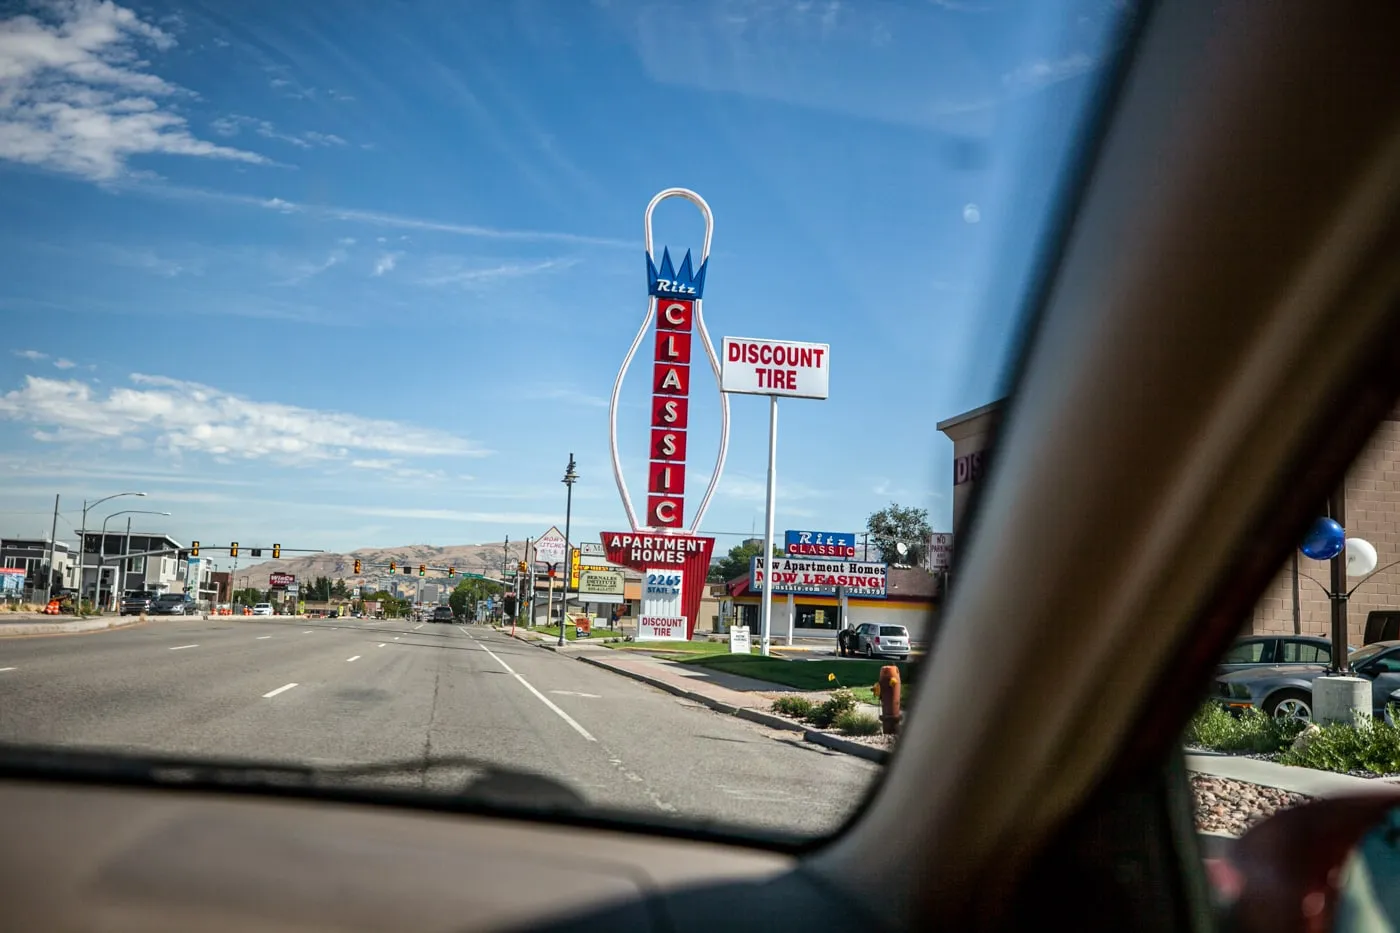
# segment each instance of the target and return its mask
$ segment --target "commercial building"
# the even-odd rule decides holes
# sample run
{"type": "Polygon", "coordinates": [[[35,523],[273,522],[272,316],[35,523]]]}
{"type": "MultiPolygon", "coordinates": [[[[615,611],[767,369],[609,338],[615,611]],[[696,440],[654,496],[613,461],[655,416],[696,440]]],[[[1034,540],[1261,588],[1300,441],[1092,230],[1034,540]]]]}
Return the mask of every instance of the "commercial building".
{"type": "Polygon", "coordinates": [[[25,603],[36,603],[47,599],[51,581],[54,593],[74,587],[75,557],[70,551],[70,546],[64,542],[52,542],[52,563],[54,575],[50,582],[48,572],[50,561],[50,540],[45,538],[0,538],[0,566],[25,571],[21,599],[25,603]]]}
{"type": "MultiPolygon", "coordinates": [[[[936,617],[937,577],[923,568],[888,567],[885,598],[842,597],[806,594],[773,596],[770,639],[786,639],[792,626],[794,638],[834,638],[841,627],[853,627],[867,622],[905,625],[915,643],[926,643],[930,625],[936,617]]],[[[746,625],[755,636],[759,633],[762,592],[751,585],[750,575],[746,574],[721,585],[725,602],[718,607],[724,625],[746,625]]]]}
{"type": "Polygon", "coordinates": [[[101,532],[89,531],[83,539],[81,594],[84,599],[92,600],[97,597],[100,583],[101,604],[111,605],[122,593],[134,591],[184,592],[188,568],[182,545],[168,534],[148,532],[101,532]]]}

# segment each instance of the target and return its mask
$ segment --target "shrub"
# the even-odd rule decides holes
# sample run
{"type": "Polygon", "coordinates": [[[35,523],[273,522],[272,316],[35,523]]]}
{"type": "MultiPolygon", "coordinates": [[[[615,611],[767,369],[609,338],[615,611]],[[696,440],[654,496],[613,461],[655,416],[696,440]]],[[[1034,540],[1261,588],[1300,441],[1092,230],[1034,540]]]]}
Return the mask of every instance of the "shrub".
{"type": "Polygon", "coordinates": [[[851,712],[855,709],[857,702],[855,695],[849,690],[843,688],[832,692],[829,699],[813,709],[808,718],[811,723],[817,727],[825,729],[831,727],[842,714],[851,712]]]}
{"type": "Polygon", "coordinates": [[[1307,743],[1286,751],[1280,757],[1280,763],[1344,773],[1361,772],[1384,774],[1400,772],[1400,728],[1380,720],[1363,720],[1354,725],[1336,724],[1323,726],[1311,735],[1307,743]]]}
{"type": "Polygon", "coordinates": [[[1223,752],[1276,753],[1289,747],[1304,725],[1298,721],[1273,719],[1257,709],[1246,709],[1238,716],[1232,715],[1217,704],[1208,702],[1197,712],[1188,725],[1184,738],[1186,744],[1223,752]]]}
{"type": "Polygon", "coordinates": [[[782,697],[774,701],[771,708],[774,712],[794,718],[801,719],[808,719],[812,712],[815,704],[808,698],[799,696],[790,697],[782,697]]]}
{"type": "Polygon", "coordinates": [[[853,710],[840,713],[834,721],[834,726],[839,732],[849,735],[874,735],[880,733],[882,728],[880,721],[875,717],[853,710]]]}

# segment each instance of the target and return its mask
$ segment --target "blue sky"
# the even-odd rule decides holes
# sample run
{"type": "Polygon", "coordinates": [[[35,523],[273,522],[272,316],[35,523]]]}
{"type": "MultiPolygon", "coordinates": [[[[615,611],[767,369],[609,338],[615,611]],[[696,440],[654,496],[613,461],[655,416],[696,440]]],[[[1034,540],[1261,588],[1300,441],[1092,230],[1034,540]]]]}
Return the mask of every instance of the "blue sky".
{"type": "MultiPolygon", "coordinates": [[[[561,477],[570,451],[579,462],[573,517],[582,537],[626,526],[608,455],[607,401],[617,369],[646,309],[641,214],[653,193],[680,184],[704,195],[717,216],[704,308],[710,334],[820,341],[832,345],[831,398],[780,405],[778,526],[850,531],[891,500],[928,507],[936,528],[950,523],[951,449],[934,422],[996,398],[1028,271],[1123,6],[1118,0],[860,0],[694,0],[480,3],[75,3],[38,3],[0,23],[0,534],[45,534],[55,492],[65,499],[61,539],[82,497],[142,489],[140,506],[173,515],[136,521],[209,543],[230,539],[327,549],[526,538],[564,521],[561,477]]],[[[702,530],[762,533],[767,400],[735,396],[729,463],[702,530]]],[[[699,503],[718,441],[716,387],[698,377],[692,397],[688,509],[699,503]]],[[[648,381],[640,364],[625,385],[618,437],[634,498],[644,484],[648,381]]],[[[671,201],[657,213],[657,246],[698,247],[702,229],[695,209],[671,201]]]]}

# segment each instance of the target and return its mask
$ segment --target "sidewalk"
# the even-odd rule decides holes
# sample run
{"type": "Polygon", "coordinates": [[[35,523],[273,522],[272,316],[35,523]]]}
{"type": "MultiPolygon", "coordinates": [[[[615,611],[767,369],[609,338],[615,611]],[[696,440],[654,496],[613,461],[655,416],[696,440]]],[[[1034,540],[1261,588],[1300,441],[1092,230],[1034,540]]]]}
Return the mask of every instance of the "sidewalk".
{"type": "Polygon", "coordinates": [[[769,712],[773,700],[762,693],[801,692],[786,686],[736,675],[698,669],[646,655],[621,656],[605,649],[605,653],[579,655],[578,660],[648,684],[673,694],[702,704],[712,709],[772,728],[802,733],[805,740],[835,750],[880,763],[887,761],[890,753],[887,749],[855,742],[833,734],[809,728],[802,724],[769,712]]]}
{"type": "Polygon", "coordinates": [[[68,634],[98,631],[141,624],[149,620],[143,617],[119,616],[92,617],[85,619],[69,619],[65,621],[40,621],[61,618],[49,615],[37,614],[30,618],[28,614],[15,613],[16,618],[0,618],[0,638],[9,637],[68,634]]]}

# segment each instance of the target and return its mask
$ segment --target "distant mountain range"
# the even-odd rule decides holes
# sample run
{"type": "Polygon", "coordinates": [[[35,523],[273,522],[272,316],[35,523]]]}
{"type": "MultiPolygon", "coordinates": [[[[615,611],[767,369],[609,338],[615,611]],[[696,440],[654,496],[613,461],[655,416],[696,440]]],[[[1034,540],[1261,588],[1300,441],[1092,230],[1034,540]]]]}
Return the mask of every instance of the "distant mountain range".
{"type": "MultiPolygon", "coordinates": [[[[479,573],[498,579],[502,570],[524,559],[525,543],[510,541],[508,548],[504,542],[448,546],[410,545],[382,548],[364,548],[345,553],[325,553],[247,564],[239,563],[234,587],[252,586],[266,589],[270,573],[291,573],[301,582],[323,575],[333,580],[344,579],[351,586],[388,575],[387,564],[392,560],[400,564],[400,574],[406,566],[415,577],[419,564],[426,564],[430,567],[454,567],[458,573],[479,573]],[[362,573],[357,576],[352,572],[356,558],[362,561],[362,573]]],[[[435,573],[430,570],[424,580],[444,583],[447,579],[445,572],[435,573]]],[[[219,559],[220,570],[232,565],[226,556],[219,559]]]]}

